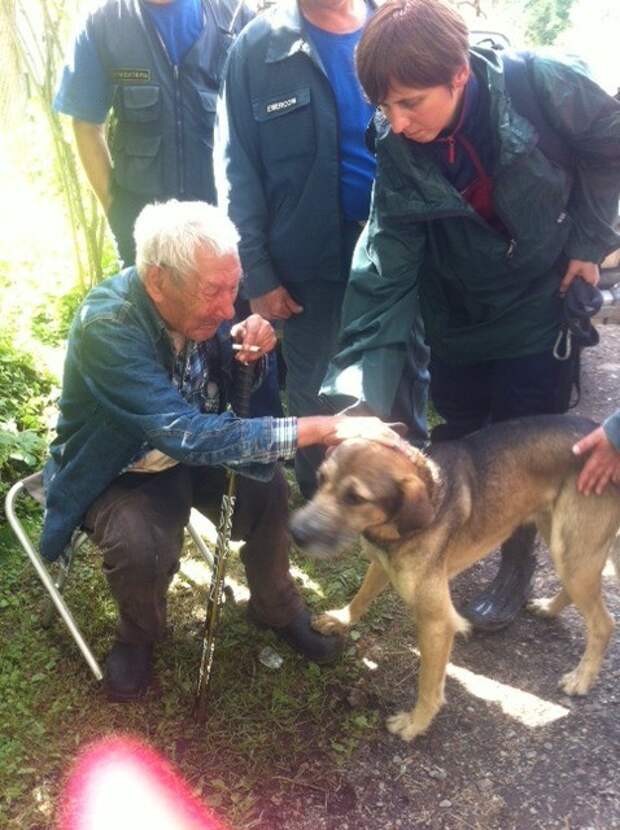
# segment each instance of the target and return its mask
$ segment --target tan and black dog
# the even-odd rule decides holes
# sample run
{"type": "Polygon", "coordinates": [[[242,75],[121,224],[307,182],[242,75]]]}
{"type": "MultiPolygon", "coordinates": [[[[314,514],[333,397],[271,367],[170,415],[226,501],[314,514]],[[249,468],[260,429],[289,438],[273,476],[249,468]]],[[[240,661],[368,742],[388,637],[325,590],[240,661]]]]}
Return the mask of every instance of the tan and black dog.
{"type": "Polygon", "coordinates": [[[455,633],[468,633],[469,624],[452,605],[448,580],[496,548],[520,526],[534,521],[547,544],[563,589],[554,597],[530,602],[532,612],[552,618],[572,602],[586,621],[586,649],[577,667],[563,676],[561,686],[568,695],[585,695],[596,680],[614,625],[601,594],[601,572],[613,548],[616,571],[620,579],[620,552],[614,542],[620,523],[620,488],[610,484],[602,496],[585,496],[578,493],[575,480],[582,462],[571,453],[572,445],[597,425],[587,419],[567,416],[543,416],[516,420],[488,427],[462,440],[437,444],[427,456],[403,443],[400,448],[358,439],[345,441],[324,461],[319,474],[319,490],[311,502],[294,514],[290,526],[296,544],[311,555],[332,558],[345,549],[361,533],[365,539],[364,552],[372,561],[359,591],[347,607],[318,616],[313,625],[323,633],[344,632],[361,618],[371,601],[391,582],[410,608],[416,621],[420,663],[417,703],[411,712],[402,712],[388,718],[388,729],[407,741],[426,731],[443,702],[445,673],[455,633]]]}

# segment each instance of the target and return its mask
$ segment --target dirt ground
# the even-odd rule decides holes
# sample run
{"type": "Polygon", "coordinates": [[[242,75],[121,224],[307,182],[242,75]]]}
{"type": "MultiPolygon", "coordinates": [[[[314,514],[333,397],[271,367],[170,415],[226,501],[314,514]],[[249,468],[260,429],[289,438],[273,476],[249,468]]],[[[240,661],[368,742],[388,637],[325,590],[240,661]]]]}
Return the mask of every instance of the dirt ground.
{"type": "MultiPolygon", "coordinates": [[[[447,686],[447,703],[427,735],[408,745],[386,732],[383,722],[388,714],[413,704],[416,671],[415,633],[400,604],[395,602],[395,616],[384,626],[363,636],[355,645],[370,668],[362,684],[350,690],[348,705],[370,705],[380,715],[374,741],[360,747],[328,778],[319,758],[309,758],[298,770],[291,770],[291,780],[297,783],[283,800],[265,791],[260,827],[293,830],[392,830],[396,828],[507,830],[609,830],[620,827],[620,641],[617,636],[609,651],[598,685],[587,698],[569,698],[556,687],[560,676],[578,662],[584,644],[581,618],[570,608],[554,623],[523,615],[507,630],[493,635],[477,635],[455,646],[447,686]]],[[[581,401],[576,412],[601,420],[620,404],[620,325],[600,327],[601,344],[585,353],[581,401]]],[[[459,577],[452,586],[457,607],[469,598],[496,572],[494,556],[459,577]]],[[[549,595],[557,583],[543,551],[533,587],[535,596],[549,595]]],[[[620,622],[620,591],[610,568],[605,575],[605,593],[616,622],[620,622]]]]}

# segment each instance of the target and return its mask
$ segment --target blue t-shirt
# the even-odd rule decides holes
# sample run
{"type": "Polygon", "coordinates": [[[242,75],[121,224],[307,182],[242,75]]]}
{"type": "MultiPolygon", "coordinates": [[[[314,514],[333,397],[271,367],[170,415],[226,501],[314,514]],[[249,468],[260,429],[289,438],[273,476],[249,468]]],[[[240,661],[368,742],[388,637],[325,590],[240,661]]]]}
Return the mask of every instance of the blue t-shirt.
{"type": "MultiPolygon", "coordinates": [[[[55,109],[80,120],[96,123],[104,122],[112,103],[113,87],[100,60],[92,32],[87,23],[79,32],[75,40],[72,54],[64,68],[54,103],[55,109]]],[[[177,66],[198,38],[203,28],[203,17],[202,0],[173,0],[165,5],[144,1],[142,7],[155,26],[163,42],[170,61],[177,66]]]]}
{"type": "Polygon", "coordinates": [[[323,30],[306,20],[305,27],[321,59],[335,96],[339,120],[340,176],[341,210],[345,219],[353,221],[365,220],[368,216],[371,191],[376,165],[374,156],[366,146],[365,137],[366,128],[374,113],[374,107],[365,99],[355,71],[354,52],[362,33],[362,28],[351,33],[339,34],[323,30]]]}

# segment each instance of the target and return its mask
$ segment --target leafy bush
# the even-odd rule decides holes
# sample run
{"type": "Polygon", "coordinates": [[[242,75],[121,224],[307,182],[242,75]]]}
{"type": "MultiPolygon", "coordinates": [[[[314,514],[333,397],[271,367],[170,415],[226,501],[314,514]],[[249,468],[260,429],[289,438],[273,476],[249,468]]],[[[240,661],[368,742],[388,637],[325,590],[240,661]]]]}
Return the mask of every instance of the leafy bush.
{"type": "Polygon", "coordinates": [[[45,454],[47,426],[44,420],[44,412],[49,403],[53,384],[49,375],[36,367],[31,356],[16,349],[6,333],[0,333],[0,495],[4,496],[8,484],[26,473],[29,468],[35,468],[41,464],[45,454]]]}
{"type": "Polygon", "coordinates": [[[33,334],[42,344],[57,346],[67,338],[70,326],[74,315],[84,296],[84,290],[77,286],[60,297],[48,296],[38,308],[33,318],[31,326],[33,334]]]}

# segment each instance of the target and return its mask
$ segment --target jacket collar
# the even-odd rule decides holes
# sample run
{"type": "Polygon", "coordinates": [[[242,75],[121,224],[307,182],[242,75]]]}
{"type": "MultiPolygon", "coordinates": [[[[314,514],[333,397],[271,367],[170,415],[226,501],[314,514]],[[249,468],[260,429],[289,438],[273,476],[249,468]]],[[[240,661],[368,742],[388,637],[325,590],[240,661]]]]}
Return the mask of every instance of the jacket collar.
{"type": "Polygon", "coordinates": [[[128,295],[129,299],[138,310],[145,321],[154,340],[164,337],[169,340],[165,323],[159,314],[155,306],[148,295],[136,267],[132,267],[126,270],[128,281],[128,295]]]}
{"type": "MultiPolygon", "coordinates": [[[[315,51],[305,35],[303,17],[297,0],[280,0],[271,14],[271,31],[269,43],[266,54],[266,63],[274,63],[285,59],[298,52],[304,52],[312,57],[320,66],[320,61],[315,51]]],[[[367,6],[375,11],[377,7],[377,0],[365,0],[367,6]]]]}
{"type": "MultiPolygon", "coordinates": [[[[369,129],[369,145],[374,135],[376,151],[382,153],[382,165],[378,167],[377,179],[381,179],[381,166],[390,172],[383,182],[382,195],[384,210],[393,215],[410,215],[415,212],[425,216],[430,212],[444,213],[461,212],[467,209],[458,193],[448,185],[433,161],[424,152],[416,153],[415,144],[392,132],[388,121],[378,110],[369,129]]],[[[481,84],[485,85],[489,92],[490,104],[490,123],[498,143],[498,167],[502,168],[529,151],[536,141],[536,133],[532,125],[512,108],[506,88],[501,56],[492,50],[476,48],[470,51],[471,62],[481,84]]]]}

